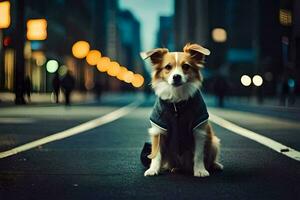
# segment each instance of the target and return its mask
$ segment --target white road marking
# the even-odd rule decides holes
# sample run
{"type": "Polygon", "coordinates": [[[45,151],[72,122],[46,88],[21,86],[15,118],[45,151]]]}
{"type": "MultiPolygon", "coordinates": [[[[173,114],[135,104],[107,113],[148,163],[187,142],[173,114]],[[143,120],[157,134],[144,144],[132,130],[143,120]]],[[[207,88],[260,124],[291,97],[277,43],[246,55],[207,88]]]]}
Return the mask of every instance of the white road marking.
{"type": "Polygon", "coordinates": [[[1,116],[0,121],[0,125],[1,123],[4,124],[2,123],[7,124],[20,124],[27,123],[31,123],[35,122],[35,120],[30,118],[2,118],[1,116]]]}
{"type": "Polygon", "coordinates": [[[130,112],[141,104],[141,101],[138,100],[128,105],[114,111],[110,113],[95,119],[76,126],[71,128],[64,131],[59,132],[45,137],[25,144],[3,152],[0,152],[0,159],[3,158],[11,156],[31,149],[48,143],[66,138],[92,129],[105,124],[109,123],[118,119],[124,116],[130,112]]]}
{"type": "Polygon", "coordinates": [[[295,160],[300,161],[300,152],[294,149],[284,145],[276,141],[252,131],[241,127],[222,118],[217,116],[210,113],[209,115],[210,115],[209,119],[214,123],[237,134],[247,138],[255,141],[279,153],[289,157],[295,160]]]}

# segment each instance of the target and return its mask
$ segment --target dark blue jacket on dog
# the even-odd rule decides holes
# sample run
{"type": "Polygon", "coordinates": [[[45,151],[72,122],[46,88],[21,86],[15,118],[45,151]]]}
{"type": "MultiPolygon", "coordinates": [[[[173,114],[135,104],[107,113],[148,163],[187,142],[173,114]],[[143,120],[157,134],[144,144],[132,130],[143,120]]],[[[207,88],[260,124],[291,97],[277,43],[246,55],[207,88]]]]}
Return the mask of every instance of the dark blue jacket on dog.
{"type": "Polygon", "coordinates": [[[169,101],[158,98],[155,103],[154,108],[151,114],[150,119],[151,123],[166,131],[167,131],[166,140],[167,145],[169,151],[175,154],[180,155],[184,152],[188,150],[193,150],[194,147],[193,130],[194,129],[206,121],[207,121],[209,116],[207,110],[206,105],[199,89],[194,95],[187,100],[176,103],[169,102],[169,101]]]}

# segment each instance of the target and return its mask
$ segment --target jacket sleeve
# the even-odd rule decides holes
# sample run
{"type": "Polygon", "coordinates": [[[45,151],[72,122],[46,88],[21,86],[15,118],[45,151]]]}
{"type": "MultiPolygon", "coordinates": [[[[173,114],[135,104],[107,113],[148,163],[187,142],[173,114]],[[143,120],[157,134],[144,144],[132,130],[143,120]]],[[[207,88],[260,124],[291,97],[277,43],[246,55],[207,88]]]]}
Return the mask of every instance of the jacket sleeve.
{"type": "Polygon", "coordinates": [[[207,107],[203,99],[201,92],[199,91],[196,95],[196,97],[194,103],[194,109],[196,118],[193,121],[192,128],[195,129],[199,126],[207,121],[209,117],[209,115],[207,111],[207,107]]]}

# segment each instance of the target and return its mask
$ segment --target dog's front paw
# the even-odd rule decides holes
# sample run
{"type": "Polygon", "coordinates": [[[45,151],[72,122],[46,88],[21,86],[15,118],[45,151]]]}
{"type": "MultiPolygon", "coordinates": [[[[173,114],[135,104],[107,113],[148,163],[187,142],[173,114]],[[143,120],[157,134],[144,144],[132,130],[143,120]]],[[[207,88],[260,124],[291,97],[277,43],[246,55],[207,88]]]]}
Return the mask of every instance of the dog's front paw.
{"type": "Polygon", "coordinates": [[[145,171],[144,176],[154,176],[159,174],[159,170],[149,168],[149,169],[145,171]]]}
{"type": "Polygon", "coordinates": [[[208,171],[204,168],[200,168],[202,169],[195,169],[194,172],[194,176],[197,177],[206,177],[210,175],[208,171]]]}

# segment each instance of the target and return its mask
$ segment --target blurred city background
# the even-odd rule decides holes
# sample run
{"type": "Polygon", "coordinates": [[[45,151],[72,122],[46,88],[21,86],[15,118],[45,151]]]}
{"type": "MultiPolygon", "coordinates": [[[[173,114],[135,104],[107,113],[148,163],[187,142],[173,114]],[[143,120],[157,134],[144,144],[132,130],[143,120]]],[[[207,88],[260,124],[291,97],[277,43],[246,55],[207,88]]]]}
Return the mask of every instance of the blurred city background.
{"type": "Polygon", "coordinates": [[[277,105],[297,105],[297,98],[299,94],[300,68],[300,12],[299,1],[291,0],[251,0],[246,5],[244,1],[228,0],[191,0],[187,1],[177,0],[152,1],[116,0],[91,0],[87,1],[55,0],[49,0],[41,2],[37,0],[17,0],[5,1],[1,0],[0,7],[0,88],[2,101],[14,99],[17,105],[28,101],[24,95],[29,92],[41,94],[55,94],[55,79],[61,80],[65,75],[69,71],[74,80],[73,90],[80,94],[93,93],[99,96],[104,92],[134,92],[149,91],[150,75],[151,68],[140,59],[139,52],[158,47],[166,47],[173,51],[180,51],[187,42],[198,43],[210,49],[212,53],[207,60],[206,67],[203,72],[205,78],[203,89],[206,94],[217,95],[221,100],[224,96],[250,99],[254,99],[259,103],[264,103],[264,99],[270,99],[277,105]]]}

